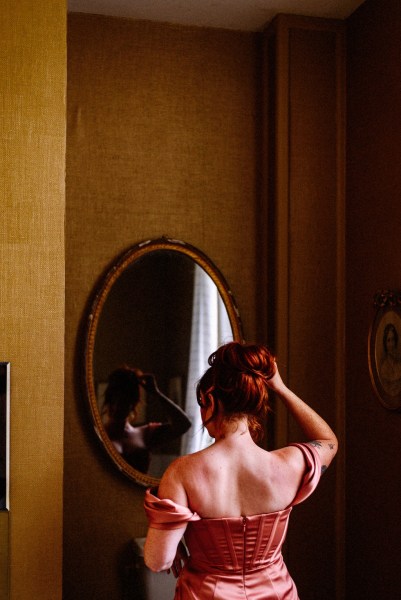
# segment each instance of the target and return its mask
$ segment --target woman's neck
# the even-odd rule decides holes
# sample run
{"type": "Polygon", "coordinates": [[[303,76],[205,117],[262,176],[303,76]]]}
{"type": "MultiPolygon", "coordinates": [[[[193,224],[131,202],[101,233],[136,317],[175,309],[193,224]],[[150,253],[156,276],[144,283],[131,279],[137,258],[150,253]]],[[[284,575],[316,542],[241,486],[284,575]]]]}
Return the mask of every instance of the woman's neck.
{"type": "Polygon", "coordinates": [[[251,437],[249,431],[248,422],[246,418],[238,419],[234,421],[224,421],[220,422],[216,428],[215,442],[224,441],[237,441],[237,439],[246,439],[251,437]]]}

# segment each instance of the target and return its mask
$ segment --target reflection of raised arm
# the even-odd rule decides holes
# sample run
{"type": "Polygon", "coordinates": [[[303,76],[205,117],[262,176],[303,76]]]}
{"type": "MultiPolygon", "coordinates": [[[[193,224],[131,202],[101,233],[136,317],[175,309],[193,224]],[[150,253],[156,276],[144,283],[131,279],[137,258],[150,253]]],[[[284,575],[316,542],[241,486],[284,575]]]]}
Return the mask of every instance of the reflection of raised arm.
{"type": "Polygon", "coordinates": [[[302,430],[309,442],[315,446],[321,457],[323,466],[328,467],[333,459],[338,449],[338,441],[336,436],[328,424],[317,413],[290,390],[283,382],[277,368],[275,375],[267,382],[269,386],[282,401],[302,430]]]}
{"type": "Polygon", "coordinates": [[[157,396],[167,418],[167,422],[153,429],[151,438],[148,444],[153,447],[166,443],[184,434],[191,427],[191,422],[185,412],[174,402],[162,393],[159,389],[153,374],[143,374],[140,378],[141,384],[146,391],[157,396]]]}

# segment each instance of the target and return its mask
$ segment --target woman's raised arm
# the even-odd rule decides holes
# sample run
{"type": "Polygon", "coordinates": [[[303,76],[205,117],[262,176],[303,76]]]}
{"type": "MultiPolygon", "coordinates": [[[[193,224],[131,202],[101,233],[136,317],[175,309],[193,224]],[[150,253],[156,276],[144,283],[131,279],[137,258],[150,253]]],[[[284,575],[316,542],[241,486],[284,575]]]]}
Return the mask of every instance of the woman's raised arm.
{"type": "Polygon", "coordinates": [[[321,457],[323,467],[327,468],[335,456],[338,449],[338,441],[335,434],[327,422],[285,385],[277,369],[274,375],[268,382],[269,387],[284,404],[305,435],[309,443],[313,445],[317,450],[321,457]]]}

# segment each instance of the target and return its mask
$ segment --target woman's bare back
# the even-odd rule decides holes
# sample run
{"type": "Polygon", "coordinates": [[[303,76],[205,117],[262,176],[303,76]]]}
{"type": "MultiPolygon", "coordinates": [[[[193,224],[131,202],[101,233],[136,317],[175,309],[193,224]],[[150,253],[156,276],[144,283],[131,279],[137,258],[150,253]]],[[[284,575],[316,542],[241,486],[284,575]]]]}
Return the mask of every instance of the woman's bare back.
{"type": "Polygon", "coordinates": [[[248,432],[237,439],[221,440],[210,447],[197,453],[180,458],[176,463],[177,473],[183,483],[189,507],[204,518],[211,518],[245,516],[274,512],[285,509],[292,501],[299,487],[304,469],[304,460],[300,451],[294,447],[289,447],[273,452],[268,452],[256,446],[248,432]]]}

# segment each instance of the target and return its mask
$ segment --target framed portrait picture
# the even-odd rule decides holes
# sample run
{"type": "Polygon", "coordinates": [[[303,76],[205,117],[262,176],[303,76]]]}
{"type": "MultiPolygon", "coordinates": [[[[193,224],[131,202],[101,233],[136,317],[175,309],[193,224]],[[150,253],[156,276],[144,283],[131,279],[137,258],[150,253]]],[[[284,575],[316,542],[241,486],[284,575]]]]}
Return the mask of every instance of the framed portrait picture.
{"type": "Polygon", "coordinates": [[[379,291],[374,298],[374,305],[376,310],[369,336],[368,352],[370,376],[375,393],[384,407],[390,410],[401,410],[401,292],[387,291],[379,291]]]}

